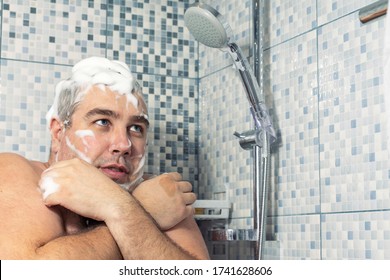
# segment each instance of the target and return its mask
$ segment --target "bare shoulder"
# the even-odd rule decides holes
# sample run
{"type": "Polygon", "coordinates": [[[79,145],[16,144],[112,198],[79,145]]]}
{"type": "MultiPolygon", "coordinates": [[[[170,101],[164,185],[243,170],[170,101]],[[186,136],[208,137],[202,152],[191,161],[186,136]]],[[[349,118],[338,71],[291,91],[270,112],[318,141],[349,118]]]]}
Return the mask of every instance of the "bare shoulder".
{"type": "MultiPolygon", "coordinates": [[[[17,191],[21,191],[25,193],[27,188],[31,187],[33,184],[38,182],[40,177],[40,172],[38,172],[33,163],[27,159],[20,155],[13,153],[0,153],[0,189],[1,193],[7,192],[17,191]]],[[[34,184],[35,188],[37,187],[37,184],[34,184]]]]}
{"type": "Polygon", "coordinates": [[[10,172],[9,171],[15,168],[26,168],[28,172],[29,171],[33,171],[33,167],[31,161],[20,155],[15,153],[0,153],[0,174],[4,173],[4,171],[10,172]]]}
{"type": "Polygon", "coordinates": [[[39,180],[41,172],[33,162],[27,159],[20,155],[12,153],[0,153],[0,192],[16,191],[20,191],[25,194],[26,188],[30,188],[35,182],[34,188],[37,189],[37,184],[39,180]]]}
{"type": "Polygon", "coordinates": [[[22,156],[18,154],[14,153],[0,153],[0,164],[2,164],[8,162],[15,162],[13,161],[19,162],[23,162],[28,163],[28,160],[26,159],[22,156]]]}
{"type": "Polygon", "coordinates": [[[2,222],[0,229],[0,244],[2,244],[2,249],[0,253],[0,259],[25,258],[30,258],[35,249],[61,232],[61,222],[60,217],[57,212],[45,206],[38,186],[40,178],[40,174],[32,162],[19,155],[10,153],[0,153],[0,219],[2,222]],[[53,230],[47,230],[50,224],[53,230]]]}

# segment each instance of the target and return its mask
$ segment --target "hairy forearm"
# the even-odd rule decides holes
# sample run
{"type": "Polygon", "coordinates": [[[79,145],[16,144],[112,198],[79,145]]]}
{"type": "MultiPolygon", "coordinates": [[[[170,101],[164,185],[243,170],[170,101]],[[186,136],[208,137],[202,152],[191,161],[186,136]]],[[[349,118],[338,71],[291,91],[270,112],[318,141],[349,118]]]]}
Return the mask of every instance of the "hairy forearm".
{"type": "Polygon", "coordinates": [[[100,260],[123,259],[120,252],[106,225],[99,225],[91,229],[88,229],[78,234],[68,235],[57,238],[37,248],[35,258],[40,259],[65,259],[76,260],[80,259],[91,260],[102,259],[100,260]]]}
{"type": "Polygon", "coordinates": [[[178,246],[159,229],[153,219],[134,199],[131,199],[117,211],[119,214],[116,219],[106,222],[114,239],[115,239],[122,254],[124,259],[135,259],[140,260],[155,259],[194,259],[194,257],[178,246]]]}

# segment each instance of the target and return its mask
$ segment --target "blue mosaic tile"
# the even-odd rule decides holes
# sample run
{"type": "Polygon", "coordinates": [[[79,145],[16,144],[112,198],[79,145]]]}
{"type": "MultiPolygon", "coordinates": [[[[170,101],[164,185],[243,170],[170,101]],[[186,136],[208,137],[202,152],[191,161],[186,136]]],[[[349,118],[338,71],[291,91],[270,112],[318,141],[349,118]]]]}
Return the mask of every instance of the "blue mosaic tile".
{"type": "Polygon", "coordinates": [[[241,85],[238,74],[235,69],[229,68],[217,73],[203,78],[200,83],[199,111],[200,125],[199,154],[202,155],[199,159],[199,191],[206,199],[217,199],[222,194],[232,198],[234,211],[231,213],[234,220],[233,225],[238,226],[235,220],[244,217],[250,217],[251,213],[248,201],[251,201],[251,192],[246,191],[251,187],[250,177],[252,172],[251,163],[251,152],[242,150],[235,136],[233,135],[234,131],[242,132],[250,129],[253,123],[248,121],[249,109],[245,94],[241,85]],[[215,104],[234,104],[234,106],[221,106],[216,109],[215,104]],[[241,165],[237,165],[237,162],[246,163],[241,165]]]}
{"type": "Polygon", "coordinates": [[[70,3],[66,0],[50,1],[32,2],[27,5],[21,1],[13,2],[5,0],[3,6],[2,40],[1,55],[2,58],[52,63],[69,64],[73,64],[85,57],[94,55],[99,56],[105,56],[106,36],[103,34],[106,27],[106,5],[101,1],[78,1],[70,3]]]}
{"type": "Polygon", "coordinates": [[[55,85],[60,79],[57,77],[66,78],[70,70],[70,67],[46,64],[30,63],[23,61],[2,60],[1,67],[1,72],[0,111],[6,113],[2,119],[0,116],[0,133],[5,136],[0,152],[11,151],[21,154],[31,159],[45,161],[49,158],[48,149],[41,149],[32,142],[35,141],[40,144],[45,143],[49,146],[49,142],[50,137],[45,118],[46,113],[54,99],[54,91],[55,85]]]}
{"type": "Polygon", "coordinates": [[[197,98],[194,93],[197,89],[196,81],[179,77],[163,77],[144,74],[138,74],[137,80],[142,81],[143,91],[149,110],[149,118],[151,121],[150,131],[148,141],[147,165],[144,172],[156,174],[167,172],[177,171],[182,174],[185,179],[191,181],[197,190],[198,173],[196,161],[198,152],[198,144],[197,136],[195,132],[198,125],[195,115],[195,110],[197,102],[197,98]]]}
{"type": "Polygon", "coordinates": [[[194,42],[190,40],[189,34],[184,32],[184,21],[183,17],[186,6],[184,2],[169,1],[160,3],[152,2],[126,1],[120,0],[111,0],[108,5],[107,48],[107,53],[108,57],[125,61],[131,68],[132,72],[160,75],[187,77],[196,77],[196,68],[197,62],[194,55],[195,50],[194,46],[194,42]]]}
{"type": "Polygon", "coordinates": [[[312,95],[311,89],[312,81],[316,74],[316,41],[314,32],[310,32],[297,39],[289,41],[266,51],[265,58],[277,57],[271,62],[266,59],[267,76],[265,82],[265,92],[272,92],[272,109],[275,127],[281,131],[280,143],[284,143],[277,150],[277,155],[273,163],[274,173],[278,180],[270,179],[272,184],[270,197],[275,198],[276,202],[268,202],[275,205],[269,211],[283,215],[287,215],[303,213],[316,213],[319,205],[319,179],[315,175],[319,171],[318,160],[318,123],[316,119],[317,101],[312,95]],[[307,198],[306,194],[310,193],[310,199],[307,198]],[[311,60],[306,59],[311,56],[311,60]],[[290,69],[294,69],[293,74],[290,69]],[[308,184],[306,180],[311,180],[308,184]],[[276,88],[280,90],[271,90],[276,88]]]}
{"type": "Polygon", "coordinates": [[[351,260],[367,259],[386,260],[390,259],[390,234],[390,224],[389,220],[390,216],[390,211],[382,211],[378,212],[348,213],[333,214],[327,215],[322,222],[322,226],[324,233],[322,242],[323,246],[322,253],[322,259],[329,260],[340,260],[344,259],[351,260]]]}
{"type": "MultiPolygon", "coordinates": [[[[357,19],[358,9],[376,0],[294,1],[268,1],[265,64],[266,100],[280,135],[280,146],[273,150],[267,234],[266,259],[390,259],[389,250],[390,169],[386,142],[384,96],[380,89],[383,79],[380,49],[384,39],[378,35],[384,28],[384,16],[364,26],[357,19]]],[[[16,151],[32,159],[47,160],[49,137],[44,116],[51,102],[55,83],[69,74],[70,65],[90,54],[125,60],[142,82],[152,121],[148,150],[146,171],[152,173],[180,171],[185,179],[190,180],[201,198],[233,200],[233,211],[229,226],[237,228],[252,228],[252,157],[249,151],[243,151],[232,133],[250,129],[253,125],[241,84],[227,54],[197,44],[183,24],[183,14],[190,1],[123,1],[119,0],[70,2],[66,0],[31,2],[2,0],[0,16],[1,32],[0,151],[16,151]]],[[[251,1],[231,0],[227,1],[205,1],[225,15],[234,32],[235,39],[249,58],[252,52],[251,1]]],[[[244,246],[222,247],[210,251],[233,258],[250,258],[253,248],[244,246]]]]}
{"type": "Polygon", "coordinates": [[[320,155],[322,168],[320,173],[329,175],[332,181],[329,185],[325,177],[321,181],[330,187],[322,189],[322,211],[339,211],[369,209],[379,209],[390,203],[388,199],[390,194],[389,181],[386,175],[390,164],[389,160],[384,156],[387,152],[386,145],[380,142],[386,141],[378,132],[381,120],[385,119],[385,112],[381,103],[374,100],[383,100],[383,92],[379,89],[383,82],[381,68],[376,67],[381,61],[383,38],[368,30],[384,28],[384,17],[363,26],[357,21],[356,16],[352,15],[333,22],[322,28],[322,34],[319,38],[319,45],[324,46],[323,42],[327,41],[328,48],[319,50],[320,64],[320,107],[321,125],[320,133],[324,148],[320,155]],[[362,55],[360,42],[363,35],[366,40],[366,52],[362,55]],[[380,196],[373,193],[379,185],[388,186],[382,191],[380,196]],[[330,163],[337,157],[338,163],[332,167],[330,163]],[[351,80],[353,83],[353,91],[349,90],[351,80]],[[323,128],[332,126],[332,131],[323,128]],[[355,63],[346,64],[347,59],[355,63]],[[335,72],[339,78],[334,79],[335,72]],[[344,40],[348,36],[348,43],[344,40]],[[383,167],[378,170],[378,165],[383,167]],[[370,175],[374,172],[374,176],[370,175]]]}
{"type": "Polygon", "coordinates": [[[265,15],[265,27],[264,41],[265,47],[270,47],[306,32],[317,26],[316,19],[316,13],[312,13],[311,10],[316,10],[316,1],[312,0],[298,1],[287,1],[280,0],[276,1],[265,1],[265,10],[268,11],[265,15]]]}
{"type": "Polygon", "coordinates": [[[325,0],[319,0],[318,3],[318,24],[321,25],[328,23],[334,20],[342,17],[352,12],[357,11],[361,8],[366,6],[377,1],[378,0],[354,0],[356,1],[342,0],[331,1],[325,0]]]}

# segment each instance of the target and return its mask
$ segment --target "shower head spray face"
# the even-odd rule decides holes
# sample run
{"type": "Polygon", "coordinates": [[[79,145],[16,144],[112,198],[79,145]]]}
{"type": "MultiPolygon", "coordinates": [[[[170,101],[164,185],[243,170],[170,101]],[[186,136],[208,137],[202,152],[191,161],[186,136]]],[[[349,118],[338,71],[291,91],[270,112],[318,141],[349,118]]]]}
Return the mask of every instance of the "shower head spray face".
{"type": "Polygon", "coordinates": [[[186,11],[184,15],[185,24],[189,30],[196,40],[209,47],[216,48],[222,48],[226,47],[232,35],[232,31],[228,23],[224,20],[222,15],[217,11],[211,7],[203,3],[196,2],[189,7],[186,11]]]}

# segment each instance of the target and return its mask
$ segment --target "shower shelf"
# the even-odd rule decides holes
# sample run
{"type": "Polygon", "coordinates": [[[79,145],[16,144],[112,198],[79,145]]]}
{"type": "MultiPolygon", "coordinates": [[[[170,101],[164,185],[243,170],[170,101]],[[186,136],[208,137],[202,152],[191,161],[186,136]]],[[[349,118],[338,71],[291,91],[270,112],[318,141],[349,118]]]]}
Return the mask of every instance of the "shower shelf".
{"type": "Polygon", "coordinates": [[[253,229],[212,229],[208,231],[208,240],[213,241],[257,241],[257,230],[253,229]]]}
{"type": "Polygon", "coordinates": [[[221,200],[197,200],[194,204],[195,212],[195,216],[194,214],[195,219],[200,220],[205,220],[224,219],[228,219],[229,217],[229,211],[231,207],[231,203],[229,201],[221,200]]]}

